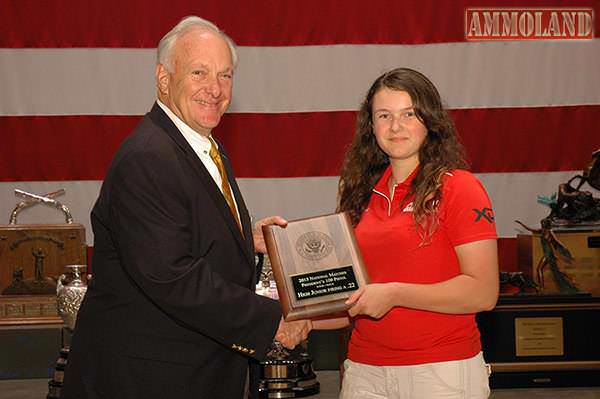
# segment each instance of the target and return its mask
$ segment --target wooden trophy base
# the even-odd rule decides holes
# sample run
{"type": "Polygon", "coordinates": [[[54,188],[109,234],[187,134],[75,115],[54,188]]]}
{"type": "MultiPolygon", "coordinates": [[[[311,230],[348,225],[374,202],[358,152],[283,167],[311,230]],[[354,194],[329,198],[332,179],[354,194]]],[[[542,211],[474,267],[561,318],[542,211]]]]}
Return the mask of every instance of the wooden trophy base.
{"type": "Polygon", "coordinates": [[[506,297],[501,296],[495,309],[477,314],[485,361],[491,365],[490,387],[497,388],[554,387],[583,386],[600,386],[600,347],[597,340],[600,335],[600,298],[583,295],[579,296],[557,295],[514,295],[506,297]]]}

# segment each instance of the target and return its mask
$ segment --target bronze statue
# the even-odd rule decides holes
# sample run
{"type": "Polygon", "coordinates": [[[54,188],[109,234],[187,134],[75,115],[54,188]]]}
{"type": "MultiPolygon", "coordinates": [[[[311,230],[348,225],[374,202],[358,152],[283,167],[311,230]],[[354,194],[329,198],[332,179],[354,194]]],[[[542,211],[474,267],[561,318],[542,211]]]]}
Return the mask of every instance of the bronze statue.
{"type": "Polygon", "coordinates": [[[540,289],[544,289],[544,272],[547,266],[557,286],[562,293],[573,294],[582,292],[578,286],[567,274],[560,270],[559,263],[569,264],[573,261],[573,257],[568,248],[559,240],[552,228],[565,227],[590,226],[600,226],[600,198],[595,198],[591,192],[579,190],[586,183],[600,191],[600,148],[592,153],[592,161],[581,175],[576,175],[567,182],[559,185],[557,194],[550,198],[541,197],[537,200],[550,206],[551,212],[547,217],[541,220],[541,229],[535,229],[527,226],[520,222],[516,221],[526,229],[533,233],[539,234],[543,255],[536,266],[535,271],[540,289]],[[580,180],[577,186],[572,186],[576,180],[580,180]]]}
{"type": "Polygon", "coordinates": [[[16,268],[13,273],[13,279],[10,285],[2,291],[2,295],[54,295],[56,291],[56,282],[53,278],[44,276],[44,259],[47,255],[42,248],[32,248],[32,254],[34,258],[34,278],[24,279],[24,275],[23,268],[16,268]]]}
{"type": "Polygon", "coordinates": [[[2,291],[2,295],[13,295],[22,294],[28,292],[28,288],[24,285],[24,272],[23,268],[16,268],[12,274],[12,280],[11,284],[2,291]]]}
{"type": "Polygon", "coordinates": [[[600,198],[594,198],[591,192],[587,191],[581,191],[580,189],[586,182],[595,189],[600,190],[600,148],[592,153],[592,161],[584,171],[582,175],[576,175],[567,182],[559,185],[557,198],[555,203],[550,203],[551,211],[550,215],[546,218],[542,220],[542,225],[547,224],[554,227],[578,225],[585,224],[600,225],[600,198]],[[579,179],[577,186],[571,185],[579,179]]]}
{"type": "Polygon", "coordinates": [[[510,272],[500,271],[499,279],[501,286],[507,285],[518,289],[518,292],[516,294],[522,295],[530,293],[539,293],[539,285],[532,280],[529,276],[522,272],[510,272]]]}

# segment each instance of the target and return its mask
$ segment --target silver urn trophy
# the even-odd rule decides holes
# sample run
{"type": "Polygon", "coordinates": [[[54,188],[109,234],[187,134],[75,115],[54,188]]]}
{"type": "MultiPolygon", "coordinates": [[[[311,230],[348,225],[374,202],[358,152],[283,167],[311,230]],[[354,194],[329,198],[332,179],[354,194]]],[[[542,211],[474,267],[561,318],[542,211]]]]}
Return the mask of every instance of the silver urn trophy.
{"type": "MultiPolygon", "coordinates": [[[[259,397],[262,399],[306,397],[320,393],[320,386],[313,369],[313,360],[307,350],[307,340],[303,340],[294,350],[288,350],[277,341],[273,342],[265,360],[260,363],[259,397]]],[[[279,298],[268,255],[264,255],[260,280],[257,285],[256,292],[261,295],[275,299],[279,298]]]]}
{"type": "Polygon", "coordinates": [[[60,356],[57,360],[53,377],[48,383],[48,390],[47,399],[59,399],[61,395],[63,385],[64,371],[66,367],[70,350],[68,342],[72,334],[76,324],[77,314],[87,289],[86,281],[89,277],[86,273],[87,265],[67,265],[65,273],[58,277],[56,290],[57,300],[57,310],[65,325],[62,332],[63,338],[63,346],[60,352],[60,356]]]}
{"type": "Polygon", "coordinates": [[[71,332],[74,330],[78,311],[87,289],[87,284],[83,281],[87,267],[86,265],[66,265],[67,272],[59,277],[57,281],[57,304],[58,312],[65,324],[67,329],[71,332]]]}

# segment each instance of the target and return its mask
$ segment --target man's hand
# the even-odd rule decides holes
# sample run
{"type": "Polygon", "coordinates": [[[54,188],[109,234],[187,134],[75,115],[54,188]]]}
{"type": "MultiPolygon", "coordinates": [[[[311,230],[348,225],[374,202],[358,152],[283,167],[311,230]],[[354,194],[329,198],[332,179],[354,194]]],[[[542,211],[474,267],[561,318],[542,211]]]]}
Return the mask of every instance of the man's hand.
{"type": "Polygon", "coordinates": [[[262,230],[262,226],[269,225],[277,225],[283,227],[287,227],[288,221],[279,216],[272,216],[267,218],[262,219],[256,222],[253,231],[253,236],[255,251],[256,252],[266,253],[267,251],[265,242],[262,230]]]}
{"type": "Polygon", "coordinates": [[[279,323],[279,327],[275,336],[275,339],[288,349],[294,349],[294,347],[307,338],[309,333],[312,329],[312,322],[309,320],[302,320],[287,322],[282,318],[279,323]]]}
{"type": "Polygon", "coordinates": [[[369,284],[360,288],[350,296],[345,303],[353,306],[348,311],[349,315],[353,317],[360,314],[369,316],[376,319],[383,317],[389,310],[395,306],[394,301],[395,283],[384,283],[382,284],[369,284]]]}

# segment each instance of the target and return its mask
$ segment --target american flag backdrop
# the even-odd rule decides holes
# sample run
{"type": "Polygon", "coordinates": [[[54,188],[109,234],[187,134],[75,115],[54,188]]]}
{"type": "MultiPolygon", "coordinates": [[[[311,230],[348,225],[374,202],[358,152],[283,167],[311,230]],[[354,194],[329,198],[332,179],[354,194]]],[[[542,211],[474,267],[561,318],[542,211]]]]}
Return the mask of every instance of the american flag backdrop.
{"type": "MultiPolygon", "coordinates": [[[[547,1],[433,0],[386,1],[178,0],[168,2],[136,0],[0,0],[0,223],[6,223],[16,202],[15,187],[41,195],[64,187],[67,195],[57,198],[71,209],[75,220],[86,226],[88,246],[94,243],[88,217],[113,153],[154,101],[155,47],[162,35],[186,15],[198,15],[214,22],[238,43],[239,63],[235,74],[233,103],[214,133],[227,148],[250,211],[256,219],[276,213],[290,219],[333,212],[342,156],[354,133],[355,113],[371,82],[384,71],[401,65],[423,71],[436,84],[453,116],[475,172],[487,188],[492,200],[501,242],[501,269],[510,270],[515,267],[515,235],[520,232],[516,219],[537,227],[550,210],[536,201],[538,195],[550,195],[591,161],[591,152],[600,147],[600,39],[570,40],[469,42],[465,40],[465,10],[469,7],[587,7],[595,10],[594,37],[599,35],[600,0],[547,1]]],[[[19,215],[19,223],[53,223],[65,220],[58,211],[38,206],[19,215]]]]}

